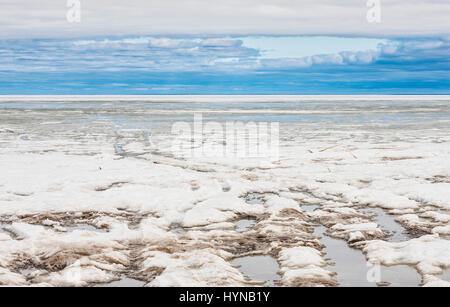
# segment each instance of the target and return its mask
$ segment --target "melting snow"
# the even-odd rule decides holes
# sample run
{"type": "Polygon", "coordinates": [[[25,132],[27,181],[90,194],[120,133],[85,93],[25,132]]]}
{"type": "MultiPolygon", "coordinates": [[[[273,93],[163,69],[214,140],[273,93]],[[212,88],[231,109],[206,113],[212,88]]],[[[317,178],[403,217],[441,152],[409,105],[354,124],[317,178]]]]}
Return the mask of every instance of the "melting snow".
{"type": "Polygon", "coordinates": [[[83,103],[41,102],[43,98],[21,99],[26,112],[11,107],[10,102],[0,100],[0,222],[0,285],[83,286],[124,284],[156,286],[239,286],[258,285],[267,280],[282,286],[330,286],[354,284],[364,280],[364,256],[387,267],[382,273],[391,284],[422,285],[448,285],[450,200],[450,100],[444,96],[435,101],[431,98],[360,101],[351,97],[338,103],[329,98],[321,102],[292,97],[283,99],[284,103],[267,101],[274,98],[251,98],[253,104],[244,104],[242,98],[225,99],[226,105],[214,98],[190,98],[186,101],[160,103],[142,98],[125,104],[107,97],[108,105],[85,98],[83,103]],[[192,103],[198,99],[196,107],[208,113],[212,120],[223,122],[229,119],[280,120],[280,158],[236,158],[184,157],[172,151],[171,125],[182,118],[191,121],[192,103]],[[251,277],[267,260],[268,276],[251,277]],[[234,267],[233,259],[246,259],[240,269],[234,267]]]}

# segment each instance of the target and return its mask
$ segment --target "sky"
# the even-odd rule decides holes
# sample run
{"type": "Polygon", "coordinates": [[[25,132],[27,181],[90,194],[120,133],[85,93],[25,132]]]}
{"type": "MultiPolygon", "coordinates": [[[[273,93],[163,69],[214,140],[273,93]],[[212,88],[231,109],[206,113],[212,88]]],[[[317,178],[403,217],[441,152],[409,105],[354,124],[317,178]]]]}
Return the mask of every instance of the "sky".
{"type": "Polygon", "coordinates": [[[63,94],[134,94],[138,95],[159,94],[450,94],[450,1],[446,0],[249,0],[157,0],[79,0],[80,22],[72,22],[76,16],[68,13],[78,12],[76,0],[3,0],[0,4],[0,95],[63,94]]]}

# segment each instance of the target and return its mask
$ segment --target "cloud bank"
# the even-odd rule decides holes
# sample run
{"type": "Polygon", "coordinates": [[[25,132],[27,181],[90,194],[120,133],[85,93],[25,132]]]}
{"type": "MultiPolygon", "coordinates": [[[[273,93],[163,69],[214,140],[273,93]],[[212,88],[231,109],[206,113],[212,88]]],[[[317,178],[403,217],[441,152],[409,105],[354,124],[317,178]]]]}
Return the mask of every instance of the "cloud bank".
{"type": "Polygon", "coordinates": [[[443,38],[408,38],[388,40],[374,48],[365,50],[346,50],[341,52],[294,57],[263,57],[260,49],[247,47],[242,39],[226,37],[218,38],[129,37],[116,39],[54,40],[56,39],[0,41],[0,94],[194,94],[349,94],[448,94],[450,86],[450,40],[443,38]]]}
{"type": "Polygon", "coordinates": [[[450,40],[443,38],[431,38],[397,39],[378,44],[376,48],[365,50],[348,50],[337,53],[321,54],[299,57],[285,57],[267,58],[261,56],[261,50],[247,47],[241,39],[226,38],[168,38],[138,37],[134,38],[87,40],[42,40],[0,41],[0,65],[2,71],[39,72],[60,71],[128,71],[132,70],[160,72],[201,71],[222,71],[235,72],[310,69],[321,69],[333,66],[337,69],[354,66],[373,66],[408,67],[415,70],[422,68],[431,69],[447,69],[449,64],[450,40]]]}
{"type": "Polygon", "coordinates": [[[337,94],[448,94],[450,86],[449,74],[450,30],[448,19],[450,15],[450,2],[446,0],[381,0],[381,23],[369,23],[367,19],[367,0],[226,0],[163,0],[81,0],[81,23],[69,23],[66,18],[68,8],[65,0],[2,0],[0,4],[0,94],[337,94]]]}

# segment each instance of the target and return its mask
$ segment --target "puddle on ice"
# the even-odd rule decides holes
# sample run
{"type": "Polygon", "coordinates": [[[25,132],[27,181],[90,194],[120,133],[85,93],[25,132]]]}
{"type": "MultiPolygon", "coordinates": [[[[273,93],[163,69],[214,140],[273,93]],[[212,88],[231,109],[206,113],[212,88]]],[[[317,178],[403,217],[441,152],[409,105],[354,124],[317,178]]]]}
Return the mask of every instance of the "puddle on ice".
{"type": "MultiPolygon", "coordinates": [[[[361,251],[349,247],[345,241],[329,237],[325,235],[326,228],[322,225],[315,228],[315,235],[321,237],[320,241],[326,246],[323,251],[326,253],[326,257],[331,264],[327,269],[337,273],[336,279],[339,283],[341,287],[377,287],[377,283],[368,281],[368,273],[374,267],[369,267],[365,257],[361,251]]],[[[421,283],[421,277],[413,267],[404,266],[381,267],[381,282],[387,282],[392,287],[418,287],[421,283]]]]}
{"type": "Polygon", "coordinates": [[[313,212],[319,208],[319,206],[317,205],[301,205],[301,209],[306,212],[313,212]]]}
{"type": "Polygon", "coordinates": [[[116,154],[120,156],[125,156],[125,153],[121,146],[117,143],[115,143],[114,146],[116,154]]]}
{"type": "Polygon", "coordinates": [[[444,273],[440,276],[438,277],[441,278],[442,280],[449,281],[450,283],[450,269],[444,270],[444,273]]]}
{"type": "Polygon", "coordinates": [[[0,233],[3,234],[7,235],[13,238],[17,237],[15,235],[15,234],[10,231],[9,231],[7,227],[11,226],[7,224],[0,224],[0,233]]]}
{"type": "Polygon", "coordinates": [[[23,269],[19,270],[20,274],[26,277],[27,277],[32,273],[36,271],[35,269],[23,269]]]}
{"type": "Polygon", "coordinates": [[[178,225],[172,225],[170,228],[170,232],[177,234],[183,235],[181,234],[186,234],[186,231],[182,226],[178,225]]]}
{"type": "Polygon", "coordinates": [[[64,227],[67,231],[67,232],[82,231],[88,231],[101,233],[105,233],[108,231],[105,229],[99,229],[91,225],[85,224],[79,224],[75,226],[64,227]]]}
{"type": "Polygon", "coordinates": [[[256,224],[256,220],[252,218],[244,218],[246,219],[242,219],[235,222],[237,232],[246,232],[256,224]]]}
{"type": "Polygon", "coordinates": [[[265,198],[263,193],[249,193],[245,198],[245,200],[247,204],[258,205],[263,205],[264,203],[264,198],[265,198]]]}
{"type": "Polygon", "coordinates": [[[363,214],[374,217],[376,222],[384,232],[389,234],[389,237],[386,238],[387,241],[396,243],[401,242],[407,241],[411,239],[407,234],[405,229],[398,223],[395,220],[394,216],[390,215],[380,208],[371,208],[367,209],[360,210],[363,214]]]}
{"type": "Polygon", "coordinates": [[[275,286],[275,282],[280,279],[278,274],[277,274],[280,268],[278,263],[273,257],[269,256],[249,256],[247,257],[237,258],[231,263],[238,268],[240,272],[247,276],[254,281],[265,282],[264,286],[271,287],[275,286]]]}
{"type": "Polygon", "coordinates": [[[97,285],[96,287],[103,287],[107,288],[112,287],[130,287],[134,288],[143,287],[145,286],[146,282],[133,279],[129,278],[125,276],[121,276],[123,277],[118,281],[116,281],[106,284],[97,285]]]}
{"type": "Polygon", "coordinates": [[[415,269],[409,266],[405,265],[399,265],[390,267],[381,266],[381,276],[382,282],[388,282],[390,287],[416,287],[420,286],[422,282],[422,278],[415,269]]]}
{"type": "Polygon", "coordinates": [[[4,229],[5,226],[6,228],[6,225],[0,224],[0,233],[6,234],[9,235],[9,232],[4,229]]]}

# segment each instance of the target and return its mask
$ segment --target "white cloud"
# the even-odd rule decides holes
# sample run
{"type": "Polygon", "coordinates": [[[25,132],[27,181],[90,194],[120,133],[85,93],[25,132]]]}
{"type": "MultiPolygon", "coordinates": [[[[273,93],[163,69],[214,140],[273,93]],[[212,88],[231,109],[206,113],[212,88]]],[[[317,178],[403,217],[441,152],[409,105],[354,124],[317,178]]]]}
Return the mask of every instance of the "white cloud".
{"type": "Polygon", "coordinates": [[[105,39],[93,40],[30,40],[0,41],[0,66],[2,71],[29,72],[72,71],[163,71],[168,72],[209,71],[230,71],[235,72],[291,70],[302,69],[312,70],[359,69],[363,66],[369,67],[382,66],[389,68],[408,67],[408,70],[425,69],[449,70],[449,59],[450,41],[435,38],[425,39],[410,39],[388,40],[371,49],[351,49],[337,52],[317,53],[309,56],[277,57],[272,58],[262,57],[259,49],[249,48],[242,40],[226,38],[204,39],[199,38],[183,39],[141,37],[139,38],[125,38],[118,40],[105,39]]]}
{"type": "Polygon", "coordinates": [[[170,38],[156,38],[148,40],[151,47],[164,48],[177,48],[190,47],[194,47],[195,45],[194,43],[185,41],[169,39],[170,38]]]}
{"type": "Polygon", "coordinates": [[[272,35],[342,35],[388,37],[413,36],[449,35],[450,0],[381,0],[382,8],[382,22],[378,24],[369,24],[366,19],[367,8],[365,0],[262,0],[192,0],[188,1],[170,0],[81,0],[82,17],[80,23],[68,23],[66,19],[67,8],[65,0],[42,0],[38,1],[22,0],[2,0],[0,4],[0,38],[78,37],[144,35],[231,35],[263,34],[272,35]]]}
{"type": "Polygon", "coordinates": [[[391,41],[379,44],[377,48],[372,50],[358,51],[345,51],[337,53],[315,55],[297,58],[261,59],[261,68],[268,69],[293,69],[309,67],[331,66],[336,67],[341,66],[375,64],[380,60],[385,61],[389,67],[407,66],[416,69],[423,65],[428,69],[440,69],[445,70],[449,68],[449,63],[448,56],[450,48],[450,42],[442,39],[426,39],[414,40],[409,40],[391,41]]]}

